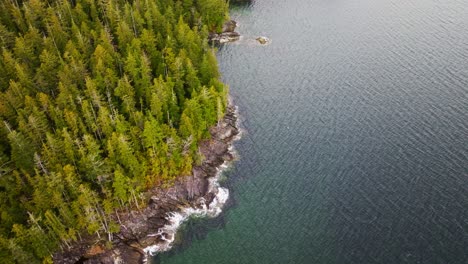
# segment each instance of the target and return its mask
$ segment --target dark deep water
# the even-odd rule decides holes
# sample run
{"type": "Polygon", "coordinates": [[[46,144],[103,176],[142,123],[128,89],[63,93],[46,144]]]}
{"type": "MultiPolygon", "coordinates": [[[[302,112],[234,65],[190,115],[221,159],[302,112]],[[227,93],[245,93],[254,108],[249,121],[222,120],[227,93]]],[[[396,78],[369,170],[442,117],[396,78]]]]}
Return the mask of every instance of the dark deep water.
{"type": "Polygon", "coordinates": [[[233,7],[230,15],[241,24],[238,30],[245,37],[240,42],[223,46],[219,51],[219,61],[224,81],[230,85],[232,96],[239,107],[246,132],[236,147],[241,158],[226,175],[228,179],[224,184],[231,190],[230,206],[219,219],[190,221],[183,232],[183,244],[157,258],[160,263],[363,263],[468,263],[468,0],[415,0],[257,0],[253,4],[233,7]],[[262,35],[272,38],[272,44],[265,46],[257,45],[253,39],[262,35]]]}

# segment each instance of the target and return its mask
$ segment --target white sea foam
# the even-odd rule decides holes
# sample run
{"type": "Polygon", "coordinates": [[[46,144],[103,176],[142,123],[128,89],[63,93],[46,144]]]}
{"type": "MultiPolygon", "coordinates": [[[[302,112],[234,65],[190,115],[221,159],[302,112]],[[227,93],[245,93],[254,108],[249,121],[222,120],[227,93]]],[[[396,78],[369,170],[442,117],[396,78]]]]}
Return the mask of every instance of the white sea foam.
{"type": "Polygon", "coordinates": [[[220,167],[216,176],[209,179],[209,191],[216,194],[212,202],[207,207],[202,197],[198,202],[201,206],[201,208],[188,207],[184,208],[179,212],[171,212],[168,218],[170,224],[158,229],[158,233],[149,235],[150,236],[161,236],[164,242],[149,246],[143,249],[147,256],[152,256],[160,252],[168,251],[172,246],[178,229],[182,223],[192,216],[199,217],[216,217],[222,212],[222,208],[226,202],[229,196],[229,190],[220,186],[218,181],[222,171],[228,167],[227,162],[224,162],[220,167]]]}

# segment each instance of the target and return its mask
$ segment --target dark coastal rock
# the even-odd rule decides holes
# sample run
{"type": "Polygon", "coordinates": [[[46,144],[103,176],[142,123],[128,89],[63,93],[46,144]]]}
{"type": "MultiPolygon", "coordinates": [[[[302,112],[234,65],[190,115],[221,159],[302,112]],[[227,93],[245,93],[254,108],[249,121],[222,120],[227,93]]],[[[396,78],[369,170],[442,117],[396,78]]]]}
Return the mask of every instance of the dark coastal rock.
{"type": "Polygon", "coordinates": [[[232,153],[228,152],[225,154],[224,153],[223,159],[227,161],[231,161],[234,160],[234,157],[232,153]]]}
{"type": "MultiPolygon", "coordinates": [[[[173,199],[178,201],[185,200],[188,198],[188,192],[184,181],[177,181],[174,185],[173,187],[168,190],[167,195],[173,199]]],[[[173,201],[169,201],[170,204],[172,204],[175,202],[173,201]]]]}
{"type": "Polygon", "coordinates": [[[240,38],[240,34],[237,32],[235,32],[235,28],[237,27],[237,22],[233,20],[229,20],[224,23],[222,28],[222,32],[220,33],[211,32],[208,37],[209,41],[212,43],[220,44],[224,43],[231,42],[238,40],[240,38]]]}
{"type": "Polygon", "coordinates": [[[205,205],[208,207],[214,199],[217,196],[213,193],[211,192],[206,195],[205,196],[205,205]]]}
{"type": "Polygon", "coordinates": [[[143,251],[136,246],[126,245],[121,245],[112,250],[108,250],[98,254],[90,256],[85,256],[77,263],[92,264],[104,264],[125,263],[135,263],[135,264],[144,262],[145,255],[143,251]]]}
{"type": "MultiPolygon", "coordinates": [[[[132,248],[132,250],[126,250],[122,252],[121,257],[122,262],[120,263],[135,263],[135,264],[139,263],[143,263],[145,258],[145,253],[141,250],[136,249],[138,248],[132,248]]],[[[114,262],[111,263],[115,263],[115,260],[114,262]]]]}
{"type": "Polygon", "coordinates": [[[213,43],[219,43],[219,44],[236,41],[236,40],[240,39],[240,34],[236,32],[224,32],[219,34],[213,33],[209,35],[209,41],[213,43]]]}
{"type": "Polygon", "coordinates": [[[194,170],[194,176],[189,178],[186,182],[185,188],[186,188],[188,194],[187,196],[188,201],[197,197],[200,197],[208,191],[208,181],[204,178],[207,174],[206,173],[202,174],[200,170],[194,170]]]}
{"type": "Polygon", "coordinates": [[[212,167],[207,167],[206,166],[205,171],[207,175],[206,174],[207,179],[209,177],[213,177],[213,174],[214,176],[217,172],[217,169],[212,167]]]}
{"type": "Polygon", "coordinates": [[[158,216],[156,217],[154,217],[148,218],[148,222],[155,226],[161,227],[167,224],[168,222],[168,220],[162,217],[158,216]]]}
{"type": "Polygon", "coordinates": [[[271,41],[266,37],[262,36],[255,39],[261,44],[264,45],[268,43],[269,42],[271,41]]]}
{"type": "Polygon", "coordinates": [[[234,32],[234,31],[237,26],[237,22],[233,20],[229,20],[224,23],[222,28],[222,32],[234,32]]]}

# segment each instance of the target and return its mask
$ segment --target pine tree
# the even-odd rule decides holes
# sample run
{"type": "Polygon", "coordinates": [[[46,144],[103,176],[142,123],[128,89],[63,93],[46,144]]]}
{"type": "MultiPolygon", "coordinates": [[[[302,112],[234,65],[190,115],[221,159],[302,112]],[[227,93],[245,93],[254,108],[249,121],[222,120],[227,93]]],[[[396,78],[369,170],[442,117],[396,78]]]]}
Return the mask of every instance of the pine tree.
{"type": "Polygon", "coordinates": [[[9,140],[11,148],[11,158],[18,168],[29,172],[33,171],[34,165],[34,149],[31,143],[24,135],[19,132],[11,131],[8,135],[9,140]]]}

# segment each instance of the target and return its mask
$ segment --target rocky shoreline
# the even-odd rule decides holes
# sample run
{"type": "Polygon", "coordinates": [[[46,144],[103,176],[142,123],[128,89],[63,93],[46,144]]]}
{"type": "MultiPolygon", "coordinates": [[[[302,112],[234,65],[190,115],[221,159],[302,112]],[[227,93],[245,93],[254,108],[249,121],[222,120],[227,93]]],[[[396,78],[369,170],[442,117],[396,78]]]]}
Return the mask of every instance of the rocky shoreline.
{"type": "Polygon", "coordinates": [[[215,33],[213,32],[209,34],[208,39],[210,43],[219,44],[230,42],[232,42],[240,39],[240,34],[234,30],[237,26],[237,22],[233,20],[229,20],[224,23],[221,33],[215,33]]]}
{"type": "MultiPolygon", "coordinates": [[[[240,40],[241,36],[238,32],[235,31],[235,30],[237,26],[237,22],[233,20],[227,20],[223,25],[221,33],[219,33],[211,32],[208,37],[208,39],[209,43],[218,45],[221,44],[235,41],[240,40]]],[[[261,45],[267,45],[271,43],[271,41],[268,37],[262,36],[258,36],[260,37],[255,38],[255,41],[261,45]]]]}
{"type": "Polygon", "coordinates": [[[139,210],[135,208],[130,211],[120,212],[113,217],[120,223],[120,232],[116,233],[112,242],[112,248],[106,248],[105,241],[96,241],[96,237],[91,236],[78,242],[69,249],[53,254],[54,263],[76,264],[81,263],[93,264],[98,263],[106,264],[115,263],[145,263],[153,252],[168,250],[172,245],[175,233],[180,223],[193,214],[204,214],[210,216],[216,216],[227,198],[227,190],[219,186],[217,178],[224,164],[233,160],[232,144],[238,137],[240,133],[237,123],[236,107],[228,106],[224,118],[215,126],[210,129],[212,138],[201,143],[199,147],[200,152],[205,158],[200,166],[194,166],[191,176],[179,177],[170,188],[156,187],[146,192],[147,206],[139,210]]]}

